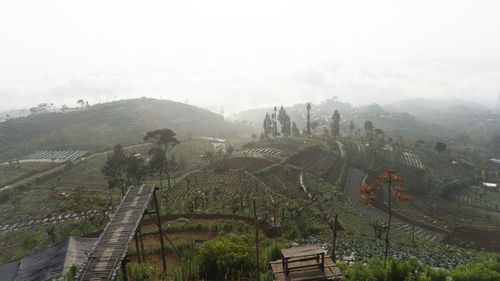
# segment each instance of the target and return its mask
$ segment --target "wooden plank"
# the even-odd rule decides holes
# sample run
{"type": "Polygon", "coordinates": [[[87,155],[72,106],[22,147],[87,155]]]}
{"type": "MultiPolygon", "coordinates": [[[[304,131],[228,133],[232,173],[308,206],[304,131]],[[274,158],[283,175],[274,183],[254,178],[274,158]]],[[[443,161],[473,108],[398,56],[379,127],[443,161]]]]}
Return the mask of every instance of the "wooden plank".
{"type": "Polygon", "coordinates": [[[320,246],[316,245],[308,245],[310,246],[297,247],[295,248],[283,249],[282,252],[284,258],[302,257],[305,256],[316,255],[326,252],[320,246]]]}
{"type": "Polygon", "coordinates": [[[279,260],[271,262],[270,263],[273,273],[275,280],[280,281],[296,281],[319,280],[342,280],[346,278],[341,272],[339,268],[335,266],[335,265],[331,258],[325,255],[325,259],[324,272],[319,268],[307,268],[307,266],[316,263],[318,265],[319,265],[314,259],[298,260],[294,261],[295,264],[301,266],[306,266],[305,268],[296,269],[291,271],[287,276],[285,273],[282,264],[282,260],[279,260]]]}

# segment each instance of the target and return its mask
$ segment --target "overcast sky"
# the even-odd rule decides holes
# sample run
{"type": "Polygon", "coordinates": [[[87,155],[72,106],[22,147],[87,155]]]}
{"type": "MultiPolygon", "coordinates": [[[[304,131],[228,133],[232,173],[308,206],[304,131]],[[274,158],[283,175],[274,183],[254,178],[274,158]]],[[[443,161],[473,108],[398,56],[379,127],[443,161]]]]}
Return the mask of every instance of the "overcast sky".
{"type": "Polygon", "coordinates": [[[41,102],[74,105],[80,97],[93,103],[142,96],[171,99],[213,109],[223,108],[229,113],[253,107],[275,104],[289,105],[306,101],[319,102],[333,96],[356,105],[374,102],[385,104],[395,100],[418,97],[447,99],[454,98],[474,101],[492,107],[496,102],[500,89],[500,1],[332,1],[213,1],[142,1],[0,0],[0,110],[33,106],[41,102]]]}

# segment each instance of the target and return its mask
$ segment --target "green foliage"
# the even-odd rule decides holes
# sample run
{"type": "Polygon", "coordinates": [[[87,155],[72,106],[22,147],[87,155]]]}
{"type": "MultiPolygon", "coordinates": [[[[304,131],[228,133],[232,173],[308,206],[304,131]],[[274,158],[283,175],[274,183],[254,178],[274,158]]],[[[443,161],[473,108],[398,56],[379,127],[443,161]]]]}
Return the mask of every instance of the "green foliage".
{"type": "Polygon", "coordinates": [[[369,267],[364,266],[360,263],[356,263],[351,267],[348,268],[347,272],[344,272],[349,276],[349,280],[358,281],[371,280],[375,280],[374,277],[368,268],[369,267]]]}
{"type": "Polygon", "coordinates": [[[123,146],[120,144],[116,144],[113,148],[113,152],[108,154],[106,162],[100,171],[107,180],[110,193],[112,189],[116,187],[120,188],[123,196],[124,190],[125,179],[127,167],[127,157],[124,152],[123,146]]]}
{"type": "Polygon", "coordinates": [[[371,258],[367,264],[357,263],[350,267],[344,263],[340,263],[339,267],[343,273],[347,274],[349,280],[377,280],[400,281],[405,281],[418,280],[418,276],[422,275],[422,268],[414,259],[410,260],[404,260],[392,259],[386,263],[380,259],[376,258],[371,258]]]}
{"type": "Polygon", "coordinates": [[[252,276],[255,265],[255,249],[253,244],[254,242],[252,236],[248,235],[236,236],[232,235],[227,238],[223,238],[216,240],[206,242],[204,246],[200,249],[198,257],[200,268],[200,274],[202,278],[209,279],[215,279],[220,280],[225,279],[230,274],[237,272],[242,274],[248,277],[252,276]]]}
{"type": "Polygon", "coordinates": [[[453,280],[458,281],[489,281],[500,280],[500,256],[496,256],[494,257],[490,257],[486,259],[474,262],[465,267],[462,267],[456,270],[451,273],[453,280]]]}
{"type": "Polygon", "coordinates": [[[68,272],[64,278],[64,281],[74,281],[74,278],[77,273],[79,269],[79,267],[78,266],[73,264],[70,268],[68,272]]]}
{"type": "Polygon", "coordinates": [[[270,174],[279,169],[280,169],[281,165],[279,164],[275,164],[268,166],[264,168],[260,169],[252,174],[254,174],[256,176],[261,177],[259,176],[264,176],[270,174]]]}
{"type": "Polygon", "coordinates": [[[400,261],[396,259],[390,259],[389,263],[388,261],[388,266],[386,270],[386,275],[388,280],[397,281],[403,281],[407,279],[411,274],[414,274],[414,270],[410,264],[406,261],[400,261]]]}
{"type": "Polygon", "coordinates": [[[127,265],[127,271],[130,279],[128,280],[135,281],[139,281],[158,280],[157,274],[158,275],[156,266],[142,263],[142,264],[127,265]]]}
{"type": "Polygon", "coordinates": [[[285,249],[285,245],[281,244],[277,242],[273,242],[266,250],[266,253],[268,261],[274,261],[282,258],[282,254],[281,251],[284,247],[285,249]]]}
{"type": "Polygon", "coordinates": [[[348,276],[348,280],[358,281],[369,280],[404,281],[444,281],[448,280],[459,281],[489,281],[500,280],[500,256],[489,256],[466,266],[453,270],[449,274],[445,271],[438,269],[433,269],[428,265],[423,268],[415,259],[405,260],[392,259],[386,263],[379,259],[375,258],[370,259],[367,264],[357,263],[351,266],[344,262],[337,263],[337,265],[342,272],[348,276]],[[448,279],[450,275],[452,279],[448,279]]]}
{"type": "Polygon", "coordinates": [[[275,280],[273,275],[271,271],[268,271],[260,275],[260,280],[263,281],[273,281],[275,280]]]}
{"type": "Polygon", "coordinates": [[[2,134],[2,146],[0,146],[0,162],[38,150],[56,149],[65,150],[89,150],[93,152],[101,151],[106,146],[116,143],[128,144],[137,143],[145,132],[159,128],[170,127],[175,129],[178,134],[185,135],[189,133],[196,135],[205,135],[221,137],[227,137],[236,136],[247,127],[226,122],[222,116],[190,105],[170,101],[153,99],[131,99],[100,104],[75,111],[63,113],[59,112],[33,115],[25,117],[13,119],[0,123],[0,130],[2,134]],[[183,120],[180,127],[179,120],[183,120]]]}
{"type": "Polygon", "coordinates": [[[340,120],[340,115],[338,111],[336,109],[332,117],[332,121],[331,126],[332,135],[337,138],[339,136],[340,128],[340,124],[339,126],[340,120]]]}
{"type": "Polygon", "coordinates": [[[270,134],[271,134],[273,130],[272,125],[271,117],[270,117],[269,113],[266,112],[266,114],[265,118],[263,122],[263,134],[266,140],[267,139],[268,139],[270,134]]]}
{"type": "Polygon", "coordinates": [[[426,266],[425,269],[425,276],[427,279],[425,280],[432,281],[446,281],[447,279],[447,274],[445,271],[441,270],[434,270],[432,269],[428,266],[426,266]]]}
{"type": "Polygon", "coordinates": [[[183,243],[178,246],[178,250],[182,252],[182,256],[181,267],[173,267],[173,280],[183,281],[194,280],[199,280],[199,268],[198,264],[195,259],[196,248],[194,242],[190,243],[183,243]]]}

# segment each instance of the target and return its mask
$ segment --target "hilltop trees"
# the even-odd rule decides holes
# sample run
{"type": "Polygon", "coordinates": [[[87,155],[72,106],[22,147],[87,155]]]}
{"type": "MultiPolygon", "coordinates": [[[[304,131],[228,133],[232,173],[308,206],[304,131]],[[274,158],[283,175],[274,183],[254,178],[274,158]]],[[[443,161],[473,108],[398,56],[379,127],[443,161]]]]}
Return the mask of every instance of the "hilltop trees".
{"type": "Polygon", "coordinates": [[[148,168],[145,163],[143,158],[139,157],[134,156],[136,155],[131,155],[126,158],[126,168],[127,184],[132,185],[139,185],[143,182],[145,177],[146,177],[148,170],[148,168]]]}
{"type": "Polygon", "coordinates": [[[353,136],[353,132],[355,128],[355,126],[353,120],[351,120],[349,125],[349,129],[351,133],[349,134],[352,136],[353,136]]]}
{"type": "Polygon", "coordinates": [[[307,103],[306,107],[307,111],[307,115],[306,132],[307,136],[311,137],[311,127],[310,116],[311,104],[309,103],[307,103]]]}
{"type": "MultiPolygon", "coordinates": [[[[293,129],[290,116],[288,116],[283,106],[281,107],[278,114],[276,109],[278,108],[274,107],[274,112],[270,116],[267,112],[263,122],[263,132],[262,136],[266,139],[268,139],[270,134],[275,138],[280,135],[280,133],[277,128],[277,122],[279,121],[281,129],[281,135],[285,138],[292,134],[293,129]]],[[[295,124],[295,128],[298,132],[298,130],[295,124]]]]}
{"type": "Polygon", "coordinates": [[[396,175],[395,176],[396,170],[386,168],[384,175],[378,177],[379,179],[374,182],[370,184],[364,184],[360,187],[361,186],[356,186],[357,192],[360,196],[360,198],[357,202],[361,204],[371,204],[376,198],[376,191],[381,189],[385,184],[387,193],[386,194],[388,204],[388,220],[385,238],[385,250],[384,254],[386,261],[388,256],[389,238],[389,234],[391,225],[393,205],[391,198],[392,196],[399,202],[405,202],[411,200],[415,196],[404,194],[405,188],[396,185],[394,184],[406,182],[400,177],[396,175]]]}
{"type": "Polygon", "coordinates": [[[275,105],[274,109],[274,113],[271,115],[272,119],[272,133],[273,137],[277,137],[278,136],[277,121],[277,109],[275,105]]]}
{"type": "Polygon", "coordinates": [[[273,130],[271,118],[269,114],[270,113],[266,113],[266,115],[263,123],[264,135],[266,139],[268,139],[270,134],[271,134],[273,130]]]}
{"type": "Polygon", "coordinates": [[[108,183],[110,202],[111,204],[112,196],[112,191],[115,187],[119,187],[123,196],[125,193],[124,189],[124,185],[126,177],[127,161],[127,157],[124,152],[122,144],[118,144],[113,147],[113,152],[109,154],[106,161],[104,166],[102,167],[101,172],[106,179],[108,183]]]}
{"type": "Polygon", "coordinates": [[[435,145],[434,149],[439,153],[444,152],[446,149],[446,144],[445,144],[441,142],[437,142],[435,145]]]}
{"type": "Polygon", "coordinates": [[[335,138],[338,138],[340,130],[340,115],[338,111],[336,110],[335,110],[333,115],[332,118],[331,128],[332,134],[335,138]]]}
{"type": "Polygon", "coordinates": [[[131,155],[126,155],[123,147],[120,143],[113,147],[113,152],[109,153],[106,161],[101,171],[108,183],[110,204],[112,204],[112,190],[117,187],[119,187],[123,197],[125,194],[125,189],[126,185],[138,185],[142,183],[147,173],[147,166],[142,158],[131,155]]]}
{"type": "Polygon", "coordinates": [[[148,153],[153,156],[155,163],[156,170],[161,172],[163,175],[163,171],[167,175],[168,187],[171,188],[170,177],[168,165],[168,158],[167,154],[169,149],[180,143],[180,142],[175,136],[177,135],[172,130],[164,128],[165,129],[159,129],[152,131],[147,132],[143,140],[152,143],[154,146],[148,153]]]}
{"type": "Polygon", "coordinates": [[[294,121],[292,124],[291,132],[292,130],[292,135],[296,137],[299,136],[300,136],[300,131],[296,125],[294,121]]]}
{"type": "Polygon", "coordinates": [[[370,139],[372,138],[373,132],[374,126],[373,128],[373,123],[371,121],[367,120],[364,124],[364,128],[366,133],[366,137],[370,139]]]}
{"type": "Polygon", "coordinates": [[[167,160],[163,151],[164,150],[154,147],[148,151],[148,155],[150,156],[149,165],[149,166],[151,173],[157,173],[160,179],[160,188],[163,188],[163,183],[164,177],[167,171],[167,160]]]}
{"type": "Polygon", "coordinates": [[[31,114],[48,113],[49,111],[49,105],[46,103],[41,103],[36,107],[34,107],[30,108],[30,112],[31,114]]]}
{"type": "Polygon", "coordinates": [[[283,106],[281,106],[278,117],[278,119],[280,123],[281,129],[281,133],[283,136],[285,138],[291,134],[291,125],[290,118],[287,114],[283,106]]]}

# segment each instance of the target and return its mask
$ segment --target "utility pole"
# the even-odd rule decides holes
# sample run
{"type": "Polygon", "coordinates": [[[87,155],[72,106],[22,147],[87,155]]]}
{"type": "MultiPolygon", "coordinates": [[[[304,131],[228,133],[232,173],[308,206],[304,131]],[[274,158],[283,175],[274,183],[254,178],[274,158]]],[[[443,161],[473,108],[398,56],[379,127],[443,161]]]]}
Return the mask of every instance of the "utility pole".
{"type": "Polygon", "coordinates": [[[497,114],[500,114],[500,93],[499,91],[498,98],[496,108],[497,114]]]}
{"type": "Polygon", "coordinates": [[[338,214],[335,214],[334,220],[333,231],[332,249],[332,255],[333,261],[335,264],[336,260],[336,248],[337,230],[337,226],[338,214]]]}
{"type": "Polygon", "coordinates": [[[260,277],[259,260],[259,232],[257,216],[256,211],[256,203],[254,198],[253,200],[254,218],[255,231],[256,241],[256,280],[259,281],[260,281],[260,277]]]}
{"type": "Polygon", "coordinates": [[[156,211],[157,223],[159,231],[160,238],[161,252],[162,257],[163,273],[166,273],[166,261],[164,245],[163,236],[163,232],[161,224],[160,211],[158,204],[156,193],[157,188],[155,187],[153,194],[154,203],[156,211]]]}

